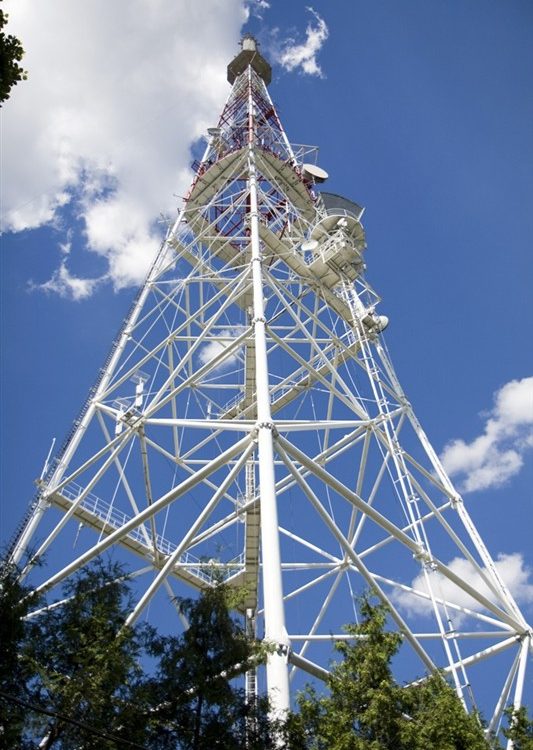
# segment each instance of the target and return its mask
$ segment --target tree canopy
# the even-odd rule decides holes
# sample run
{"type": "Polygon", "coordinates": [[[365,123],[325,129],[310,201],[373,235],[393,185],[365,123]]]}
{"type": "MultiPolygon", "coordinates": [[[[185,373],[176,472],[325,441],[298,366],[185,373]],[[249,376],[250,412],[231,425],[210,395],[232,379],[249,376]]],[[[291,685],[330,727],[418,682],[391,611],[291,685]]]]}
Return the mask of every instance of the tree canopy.
{"type": "Polygon", "coordinates": [[[514,746],[514,750],[533,750],[533,720],[529,718],[526,708],[523,706],[516,711],[509,707],[506,712],[509,723],[508,727],[503,732],[504,736],[512,741],[514,746]]]}
{"type": "Polygon", "coordinates": [[[47,607],[40,603],[40,613],[26,620],[30,607],[39,606],[17,582],[15,569],[6,565],[0,588],[0,620],[3,630],[0,651],[0,748],[31,748],[71,750],[112,750],[123,747],[192,750],[208,747],[266,749],[275,747],[278,728],[269,720],[267,700],[246,701],[243,688],[233,680],[263,658],[265,649],[248,637],[238,619],[229,614],[233,592],[221,584],[207,591],[197,600],[185,599],[177,602],[190,627],[178,636],[162,636],[146,624],[128,628],[124,624],[131,607],[129,582],[119,566],[97,562],[68,582],[64,588],[62,601],[47,607]]]}
{"type": "MultiPolygon", "coordinates": [[[[310,685],[297,699],[297,709],[283,721],[271,719],[267,698],[247,699],[242,684],[242,674],[265,659],[268,648],[248,636],[240,619],[230,613],[240,593],[222,584],[207,589],[198,599],[182,599],[175,601],[189,627],[180,635],[163,636],[147,625],[124,626],[131,607],[130,581],[118,565],[98,562],[72,578],[65,586],[62,599],[48,606],[20,586],[14,566],[0,564],[0,749],[115,750],[128,747],[149,750],[202,750],[215,748],[257,750],[428,750],[487,750],[501,747],[495,739],[486,740],[479,716],[466,713],[454,690],[440,674],[430,676],[413,686],[400,686],[392,676],[391,662],[401,646],[401,635],[387,630],[387,609],[367,595],[360,602],[361,622],[346,628],[349,638],[336,644],[339,661],[333,664],[325,693],[310,685]]],[[[533,725],[524,708],[515,713],[509,708],[505,736],[513,741],[515,750],[533,750],[533,725]]]]}
{"type": "Polygon", "coordinates": [[[299,699],[300,714],[294,720],[303,747],[309,750],[440,750],[485,750],[489,748],[479,717],[474,714],[467,714],[453,689],[440,674],[433,675],[416,685],[405,687],[398,684],[392,676],[391,661],[401,646],[401,635],[386,630],[387,610],[382,604],[373,604],[370,597],[366,596],[360,601],[361,623],[345,628],[354,637],[353,641],[341,641],[335,646],[342,658],[332,669],[328,682],[329,694],[319,696],[314,688],[309,688],[299,699]]]}
{"type": "Polygon", "coordinates": [[[8,99],[10,95],[12,87],[22,80],[27,79],[27,74],[19,63],[22,59],[24,55],[24,50],[18,38],[10,34],[6,34],[3,30],[8,20],[8,15],[0,8],[0,105],[8,99]]]}

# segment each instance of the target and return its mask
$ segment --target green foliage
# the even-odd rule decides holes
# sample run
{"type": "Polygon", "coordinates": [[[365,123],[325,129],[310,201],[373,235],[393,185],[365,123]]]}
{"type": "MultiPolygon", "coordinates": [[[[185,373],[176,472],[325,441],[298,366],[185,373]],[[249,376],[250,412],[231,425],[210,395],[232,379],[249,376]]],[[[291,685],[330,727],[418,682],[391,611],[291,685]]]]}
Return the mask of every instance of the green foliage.
{"type": "Polygon", "coordinates": [[[425,750],[430,747],[436,750],[486,750],[489,746],[485,738],[481,722],[476,714],[468,714],[463,708],[454,690],[439,674],[434,674],[415,687],[404,688],[404,710],[411,719],[403,722],[401,731],[402,741],[401,747],[409,748],[413,750],[425,750]]]}
{"type": "Polygon", "coordinates": [[[22,746],[22,732],[25,714],[24,708],[19,704],[6,700],[5,696],[22,700],[27,697],[26,685],[30,672],[20,655],[25,639],[25,629],[23,619],[35,599],[30,597],[27,590],[18,582],[19,572],[16,567],[7,562],[0,561],[0,747],[13,748],[22,746]]]}
{"type": "MultiPolygon", "coordinates": [[[[143,651],[145,639],[152,634],[145,629],[132,630],[124,627],[124,621],[130,604],[128,585],[119,566],[97,563],[67,583],[64,591],[66,600],[62,605],[46,609],[43,614],[29,621],[22,657],[32,677],[29,681],[33,702],[58,715],[75,718],[77,722],[95,729],[120,736],[124,713],[129,713],[128,706],[131,690],[143,677],[138,661],[143,651]]],[[[35,712],[28,720],[31,736],[47,736],[46,748],[59,744],[63,748],[96,748],[115,748],[115,743],[92,735],[84,728],[35,712]]],[[[136,739],[128,729],[128,739],[136,739]]]]}
{"type": "Polygon", "coordinates": [[[506,738],[512,740],[514,744],[514,750],[533,750],[533,720],[529,718],[525,707],[521,707],[518,711],[514,711],[512,707],[506,709],[506,714],[509,721],[509,727],[503,731],[506,738]]]}
{"type": "Polygon", "coordinates": [[[318,750],[357,750],[368,747],[399,747],[399,729],[401,721],[401,690],[393,681],[390,669],[390,660],[399,648],[400,640],[398,634],[385,632],[386,609],[380,605],[373,607],[367,598],[361,602],[362,621],[360,625],[346,627],[347,632],[357,637],[354,643],[340,642],[336,647],[344,659],[334,666],[328,684],[330,694],[319,698],[311,688],[299,700],[300,713],[306,736],[311,739],[309,747],[318,750]]]}
{"type": "MultiPolygon", "coordinates": [[[[299,712],[289,715],[286,722],[273,722],[266,698],[247,703],[239,676],[266,659],[268,650],[248,637],[241,623],[229,612],[238,602],[239,592],[222,584],[206,590],[197,600],[183,599],[178,603],[190,626],[181,636],[161,636],[145,625],[127,629],[124,624],[131,607],[129,582],[117,565],[96,563],[65,585],[64,599],[29,619],[23,619],[37,603],[18,582],[15,567],[0,565],[0,750],[7,749],[110,750],[131,746],[148,750],[201,750],[219,747],[228,750],[266,750],[283,747],[294,750],[489,750],[478,716],[466,714],[452,687],[437,673],[415,685],[402,688],[393,678],[390,665],[401,644],[400,634],[386,631],[387,611],[382,604],[374,604],[368,596],[360,600],[361,623],[345,628],[353,638],[336,645],[341,660],[332,667],[327,694],[321,695],[311,686],[299,698],[299,712]]],[[[525,711],[508,710],[509,727],[503,733],[514,742],[515,750],[533,750],[533,725],[525,711]]]]}
{"type": "Polygon", "coordinates": [[[3,29],[7,22],[8,17],[0,8],[0,103],[6,101],[10,95],[11,88],[19,82],[27,78],[27,74],[19,64],[24,54],[24,51],[20,42],[15,36],[5,34],[3,29]]]}
{"type": "Polygon", "coordinates": [[[223,584],[207,590],[198,600],[182,599],[179,606],[191,625],[182,635],[163,637],[147,626],[125,627],[124,623],[131,608],[130,585],[119,566],[97,562],[65,584],[62,601],[43,609],[38,616],[23,620],[33,602],[17,579],[17,571],[9,565],[0,569],[0,625],[2,629],[0,644],[0,689],[7,698],[1,701],[0,748],[57,748],[63,750],[114,750],[123,747],[139,747],[154,750],[199,750],[207,747],[265,749],[277,747],[278,726],[270,721],[266,699],[247,704],[242,688],[233,680],[266,657],[265,649],[247,637],[239,622],[228,613],[238,594],[223,584]]]}
{"type": "Polygon", "coordinates": [[[292,718],[293,731],[299,742],[298,746],[310,750],[440,750],[487,750],[489,746],[486,741],[478,718],[465,712],[454,691],[440,675],[433,675],[415,687],[401,687],[393,679],[389,664],[401,645],[401,636],[384,630],[388,612],[382,604],[372,604],[370,597],[364,597],[360,604],[362,623],[347,628],[347,632],[354,636],[354,641],[341,642],[336,647],[342,656],[342,661],[334,665],[328,683],[329,695],[319,697],[311,687],[299,698],[300,716],[292,718]]]}
{"type": "Polygon", "coordinates": [[[179,606],[189,622],[189,627],[180,637],[164,638],[154,645],[154,652],[158,659],[158,668],[152,681],[154,711],[151,732],[151,741],[157,740],[157,748],[179,748],[195,750],[203,747],[243,748],[270,748],[275,746],[273,728],[268,719],[268,706],[266,701],[260,700],[251,705],[247,704],[243,691],[232,683],[232,678],[242,674],[264,657],[259,646],[248,638],[240,625],[229,613],[229,603],[234,595],[231,589],[221,584],[214,588],[206,590],[198,600],[182,599],[179,606]]]}

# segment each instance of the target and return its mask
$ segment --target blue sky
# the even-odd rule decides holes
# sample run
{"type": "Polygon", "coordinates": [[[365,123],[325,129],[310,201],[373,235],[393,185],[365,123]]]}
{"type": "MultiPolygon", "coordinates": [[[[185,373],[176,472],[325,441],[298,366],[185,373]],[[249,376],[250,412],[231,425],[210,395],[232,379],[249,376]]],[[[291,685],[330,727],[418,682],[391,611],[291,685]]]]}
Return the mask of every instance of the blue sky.
{"type": "Polygon", "coordinates": [[[519,554],[522,604],[531,614],[533,598],[532,500],[533,456],[532,328],[533,146],[533,8],[529,2],[408,0],[314,2],[312,11],[302,2],[255,2],[247,9],[236,0],[203,3],[193,12],[180,2],[138,2],[112,5],[55,0],[45,10],[22,1],[4,4],[27,51],[28,82],[18,85],[2,112],[2,371],[1,540],[7,541],[25,509],[54,435],[61,442],[95,377],[158,242],[160,213],[171,216],[190,181],[191,148],[202,131],[215,121],[228,91],[224,67],[236,52],[242,29],[256,34],[275,69],[270,90],[290,141],[319,145],[319,164],[331,174],[326,188],[365,205],[368,278],[383,299],[380,310],[391,319],[386,340],[400,380],[438,453],[457,440],[448,458],[473,517],[492,553],[519,554]]]}

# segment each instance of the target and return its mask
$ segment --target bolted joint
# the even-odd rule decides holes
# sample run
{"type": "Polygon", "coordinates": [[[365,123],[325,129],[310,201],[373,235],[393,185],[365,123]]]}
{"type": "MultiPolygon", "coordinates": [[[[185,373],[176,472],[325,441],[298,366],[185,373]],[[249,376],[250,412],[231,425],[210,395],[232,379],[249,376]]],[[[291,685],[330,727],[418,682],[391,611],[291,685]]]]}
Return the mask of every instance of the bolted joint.
{"type": "Polygon", "coordinates": [[[419,562],[426,567],[431,567],[433,561],[431,555],[423,547],[419,547],[417,551],[413,553],[413,558],[419,562]]]}
{"type": "Polygon", "coordinates": [[[268,429],[274,431],[275,427],[274,422],[270,421],[267,421],[263,422],[257,423],[256,427],[258,430],[261,429],[268,429]]]}
{"type": "Polygon", "coordinates": [[[252,319],[251,323],[254,325],[257,323],[261,323],[266,324],[266,318],[263,316],[257,316],[252,319]]]}
{"type": "Polygon", "coordinates": [[[463,500],[461,496],[459,495],[454,495],[450,500],[451,505],[452,509],[457,510],[458,506],[463,505],[463,500]]]}

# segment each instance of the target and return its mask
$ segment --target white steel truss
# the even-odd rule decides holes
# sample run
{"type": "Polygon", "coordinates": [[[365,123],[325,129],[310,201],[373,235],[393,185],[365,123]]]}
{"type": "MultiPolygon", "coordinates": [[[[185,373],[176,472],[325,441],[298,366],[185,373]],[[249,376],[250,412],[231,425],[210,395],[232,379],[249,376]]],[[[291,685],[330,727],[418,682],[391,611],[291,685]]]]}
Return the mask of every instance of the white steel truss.
{"type": "MultiPolygon", "coordinates": [[[[241,53],[228,68],[232,89],[216,128],[210,130],[206,149],[181,212],[168,234],[69,437],[40,483],[38,494],[12,547],[12,557],[37,581],[34,561],[46,554],[46,578],[36,584],[41,591],[56,592],[65,578],[111,547],[121,559],[139,558],[138,597],[129,622],[176,596],[182,582],[199,591],[221,579],[246,589],[245,609],[250,627],[277,646],[267,665],[267,687],[278,710],[289,707],[290,682],[300,670],[318,678],[326,675],[332,640],[346,638],[341,626],[357,617],[353,595],[369,587],[385,602],[411,656],[400,661],[401,679],[414,680],[438,667],[448,674],[466,707],[476,706],[477,686],[486,683],[484,664],[495,663],[490,679],[500,679],[489,729],[498,730],[503,707],[522,702],[532,632],[505,586],[462,501],[446,475],[398,381],[382,340],[386,319],[375,312],[380,300],[365,279],[363,255],[366,246],[360,206],[318,189],[313,147],[290,146],[268,92],[269,66],[246,38],[241,53]]],[[[255,691],[255,671],[248,676],[247,687],[255,691]]]]}

